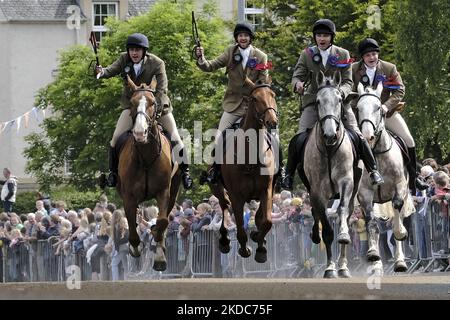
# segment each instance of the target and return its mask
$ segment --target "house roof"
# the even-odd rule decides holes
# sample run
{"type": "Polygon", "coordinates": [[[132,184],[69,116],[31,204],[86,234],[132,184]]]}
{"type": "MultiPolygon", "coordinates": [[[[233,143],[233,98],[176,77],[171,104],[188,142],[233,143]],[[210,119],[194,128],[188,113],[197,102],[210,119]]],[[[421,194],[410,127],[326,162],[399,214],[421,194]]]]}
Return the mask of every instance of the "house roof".
{"type": "MultiPolygon", "coordinates": [[[[74,13],[72,11],[67,12],[69,6],[74,5],[78,7],[77,0],[0,0],[0,17],[8,21],[46,21],[65,20],[74,13]]],[[[82,13],[80,18],[85,19],[85,17],[82,13]]]]}
{"type": "MultiPolygon", "coordinates": [[[[58,21],[65,20],[74,13],[70,9],[68,14],[68,7],[72,5],[79,6],[77,0],[0,0],[0,20],[13,21],[58,21]]],[[[149,9],[157,0],[129,0],[128,16],[135,16],[146,13],[149,9]]],[[[87,19],[81,11],[81,19],[87,19]]]]}
{"type": "Polygon", "coordinates": [[[157,2],[157,0],[129,0],[129,4],[128,13],[129,16],[135,16],[140,15],[146,13],[153,4],[157,2]]]}

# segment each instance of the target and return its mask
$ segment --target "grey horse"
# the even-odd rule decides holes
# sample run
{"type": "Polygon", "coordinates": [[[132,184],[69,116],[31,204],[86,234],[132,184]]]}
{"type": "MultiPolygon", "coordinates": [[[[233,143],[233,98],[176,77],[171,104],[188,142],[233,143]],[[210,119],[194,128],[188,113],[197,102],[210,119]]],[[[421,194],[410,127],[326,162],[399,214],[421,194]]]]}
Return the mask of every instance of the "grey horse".
{"type": "Polygon", "coordinates": [[[312,239],[315,244],[320,244],[319,221],[322,225],[322,238],[326,246],[327,258],[327,266],[323,278],[349,277],[350,275],[345,254],[345,245],[350,243],[348,221],[349,215],[353,210],[354,199],[361,174],[359,169],[354,167],[354,158],[351,140],[345,129],[341,119],[343,103],[340,93],[338,89],[341,81],[341,75],[336,71],[331,79],[320,72],[317,76],[318,89],[317,96],[317,105],[319,120],[313,128],[305,148],[304,171],[310,185],[310,196],[314,221],[312,239]],[[340,254],[338,262],[338,271],[337,273],[335,263],[332,259],[332,252],[331,247],[333,240],[333,231],[326,215],[327,202],[339,193],[340,202],[337,211],[340,221],[337,239],[340,244],[340,254]]]}
{"type": "Polygon", "coordinates": [[[408,170],[404,163],[400,148],[385,128],[384,116],[382,112],[380,96],[383,89],[381,81],[375,89],[365,87],[360,83],[358,87],[359,98],[357,103],[358,117],[358,123],[362,133],[371,146],[380,171],[386,181],[380,186],[371,185],[368,174],[364,172],[358,194],[358,199],[364,212],[369,239],[369,248],[367,254],[367,259],[373,262],[373,272],[381,275],[383,270],[379,251],[379,230],[376,216],[374,212],[374,203],[384,204],[383,218],[393,219],[393,232],[396,242],[394,272],[403,272],[407,270],[401,243],[407,236],[407,231],[403,224],[403,218],[411,214],[414,210],[413,202],[408,190],[408,170]]]}

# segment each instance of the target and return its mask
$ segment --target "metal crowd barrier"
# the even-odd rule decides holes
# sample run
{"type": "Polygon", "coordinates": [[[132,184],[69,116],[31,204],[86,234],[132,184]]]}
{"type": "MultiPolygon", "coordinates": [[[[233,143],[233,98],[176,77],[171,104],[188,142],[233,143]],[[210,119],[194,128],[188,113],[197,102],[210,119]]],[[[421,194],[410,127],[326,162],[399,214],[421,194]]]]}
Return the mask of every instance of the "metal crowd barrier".
{"type": "MultiPolygon", "coordinates": [[[[283,222],[275,224],[266,236],[267,259],[266,263],[257,263],[254,259],[257,246],[249,237],[251,230],[248,230],[248,245],[252,250],[252,256],[244,259],[238,255],[239,246],[235,229],[229,231],[231,251],[227,254],[220,253],[218,247],[219,232],[207,230],[191,233],[186,237],[182,237],[176,232],[169,232],[166,237],[166,249],[167,269],[163,272],[153,271],[154,249],[149,241],[145,245],[141,258],[132,258],[128,259],[130,273],[125,275],[125,279],[171,278],[182,277],[322,277],[326,264],[326,251],[323,243],[313,244],[310,238],[312,220],[309,224],[301,222],[283,222]]],[[[51,238],[28,243],[21,242],[11,246],[3,244],[2,250],[0,279],[4,282],[39,281],[65,281],[68,277],[68,267],[75,265],[79,267],[81,272],[81,280],[90,280],[92,276],[91,266],[87,261],[85,249],[76,251],[75,244],[71,243],[69,248],[55,255],[54,243],[59,239],[51,238]]],[[[449,271],[450,249],[450,225],[448,204],[429,200],[422,204],[412,216],[408,240],[402,243],[408,267],[407,273],[420,272],[427,272],[440,266],[442,271],[449,271]]],[[[100,257],[100,280],[111,280],[110,256],[103,253],[100,257]]],[[[337,262],[339,245],[336,240],[338,232],[338,218],[330,214],[329,221],[333,228],[335,237],[332,247],[333,258],[337,262]]],[[[353,263],[349,260],[352,256],[360,253],[348,252],[350,272],[365,271],[366,262],[353,263]]],[[[393,274],[393,263],[385,263],[385,274],[393,274]]]]}

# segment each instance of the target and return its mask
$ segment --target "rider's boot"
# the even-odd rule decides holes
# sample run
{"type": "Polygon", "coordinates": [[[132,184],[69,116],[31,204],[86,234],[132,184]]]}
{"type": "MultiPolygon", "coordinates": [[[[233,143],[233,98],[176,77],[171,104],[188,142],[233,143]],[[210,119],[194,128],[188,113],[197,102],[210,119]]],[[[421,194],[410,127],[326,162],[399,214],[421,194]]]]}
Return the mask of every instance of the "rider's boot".
{"type": "Polygon", "coordinates": [[[107,183],[108,187],[116,187],[118,178],[118,160],[115,148],[110,146],[108,155],[109,157],[109,171],[110,171],[107,179],[107,183]]]}

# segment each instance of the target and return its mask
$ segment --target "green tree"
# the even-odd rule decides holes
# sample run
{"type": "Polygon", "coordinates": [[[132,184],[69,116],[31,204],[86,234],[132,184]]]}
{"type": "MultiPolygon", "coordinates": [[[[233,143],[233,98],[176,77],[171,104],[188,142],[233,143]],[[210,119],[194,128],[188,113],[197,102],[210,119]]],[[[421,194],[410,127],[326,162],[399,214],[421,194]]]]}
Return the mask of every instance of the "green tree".
{"type": "Polygon", "coordinates": [[[403,113],[419,148],[421,157],[434,157],[439,163],[450,162],[450,120],[449,115],[450,88],[449,84],[450,76],[450,44],[447,40],[450,27],[450,2],[446,0],[419,1],[415,0],[404,0],[397,3],[397,13],[398,29],[396,45],[396,52],[406,87],[406,94],[407,112],[403,113]]]}
{"type": "MultiPolygon", "coordinates": [[[[43,134],[31,134],[26,138],[29,144],[25,151],[25,155],[28,159],[27,171],[36,177],[43,190],[48,191],[52,185],[57,185],[63,182],[71,184],[82,190],[94,188],[96,183],[95,175],[100,170],[104,172],[107,168],[107,148],[120,112],[119,99],[122,89],[122,81],[119,77],[98,81],[93,77],[92,70],[88,70],[89,63],[94,58],[90,48],[86,46],[74,46],[60,53],[58,73],[56,80],[38,92],[37,105],[42,108],[51,108],[53,115],[43,122],[43,134]],[[71,162],[71,175],[66,176],[62,170],[65,159],[71,162]]],[[[220,103],[224,90],[224,73],[205,74],[198,69],[192,56],[193,41],[191,31],[191,17],[192,1],[159,1],[144,15],[132,18],[127,21],[108,20],[108,25],[110,32],[102,41],[99,55],[101,63],[105,66],[113,62],[125,48],[126,37],[133,32],[140,32],[148,35],[150,43],[150,51],[163,59],[166,63],[166,68],[169,81],[169,95],[174,107],[174,114],[179,128],[187,128],[193,135],[194,120],[202,120],[205,129],[213,127],[220,117],[220,103]]],[[[198,25],[202,44],[210,55],[218,55],[223,49],[230,38],[225,34],[224,22],[218,17],[209,3],[198,18],[198,25]]]]}

